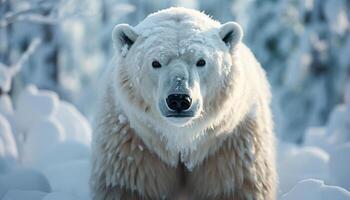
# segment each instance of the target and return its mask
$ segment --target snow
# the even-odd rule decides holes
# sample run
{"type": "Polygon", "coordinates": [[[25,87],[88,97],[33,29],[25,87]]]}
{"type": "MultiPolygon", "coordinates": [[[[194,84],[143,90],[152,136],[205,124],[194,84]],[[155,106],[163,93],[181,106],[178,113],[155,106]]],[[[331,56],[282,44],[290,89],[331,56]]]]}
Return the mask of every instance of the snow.
{"type": "Polygon", "coordinates": [[[336,144],[341,144],[342,142],[350,140],[350,135],[348,134],[350,119],[348,116],[350,115],[350,105],[342,104],[341,105],[337,105],[331,113],[330,115],[330,119],[327,124],[327,131],[330,135],[329,139],[331,143],[336,144]]]}
{"type": "Polygon", "coordinates": [[[8,71],[6,67],[2,65],[0,65],[0,87],[3,91],[8,92],[10,90],[11,84],[11,75],[8,71]]]}
{"type": "Polygon", "coordinates": [[[2,199],[3,200],[49,200],[83,200],[79,198],[65,193],[57,192],[47,193],[39,191],[33,190],[11,190],[6,193],[2,199]]]}
{"type": "Polygon", "coordinates": [[[59,105],[56,113],[55,116],[66,131],[69,131],[69,133],[66,133],[66,140],[70,140],[79,142],[88,146],[90,145],[91,141],[91,137],[92,131],[90,127],[89,123],[83,115],[71,104],[67,102],[61,101],[59,105]]]}
{"type": "Polygon", "coordinates": [[[33,190],[10,190],[3,196],[2,200],[24,200],[22,199],[29,200],[39,200],[43,199],[46,195],[47,193],[39,191],[33,190]]]}
{"type": "MultiPolygon", "coordinates": [[[[4,199],[20,199],[24,197],[30,200],[45,199],[63,199],[86,200],[90,199],[89,185],[91,128],[89,123],[83,115],[70,103],[60,100],[55,93],[38,89],[34,86],[28,86],[19,96],[16,108],[5,106],[6,113],[16,116],[15,122],[25,133],[25,137],[20,140],[16,140],[11,130],[11,126],[6,116],[0,115],[0,142],[5,145],[0,146],[1,163],[6,163],[6,170],[0,171],[0,196],[4,199]],[[18,151],[17,142],[21,147],[18,151]],[[19,112],[23,115],[19,118],[19,112]],[[26,112],[33,112],[32,115],[26,112]]],[[[298,145],[294,143],[278,141],[277,155],[279,179],[279,187],[278,192],[280,200],[297,199],[305,200],[322,199],[349,199],[350,180],[349,167],[350,141],[347,135],[350,129],[347,125],[348,121],[349,104],[341,104],[334,109],[329,120],[325,126],[311,127],[306,131],[303,143],[298,145]]],[[[126,123],[128,119],[123,115],[118,115],[119,123],[126,123]]],[[[144,147],[139,144],[138,148],[142,151],[144,147]]],[[[4,105],[11,105],[7,99],[4,105]]],[[[126,158],[132,162],[133,157],[126,158]]]]}
{"type": "Polygon", "coordinates": [[[58,144],[64,140],[64,130],[62,126],[51,119],[46,119],[48,120],[43,120],[37,123],[29,130],[27,135],[26,140],[23,146],[23,155],[26,162],[33,162],[41,157],[45,152],[51,150],[49,149],[58,144]]]}
{"type": "Polygon", "coordinates": [[[24,169],[20,170],[15,170],[11,172],[1,175],[0,176],[0,198],[2,198],[8,191],[13,190],[32,190],[45,192],[49,192],[51,191],[51,187],[46,177],[40,172],[35,170],[27,169],[24,169]]]}
{"type": "Polygon", "coordinates": [[[326,1],[320,0],[296,1],[282,0],[277,2],[272,0],[261,1],[253,0],[242,13],[238,18],[246,18],[248,23],[245,28],[245,40],[267,72],[274,94],[274,105],[278,110],[278,115],[275,119],[278,135],[284,140],[294,142],[301,142],[305,132],[310,127],[316,127],[325,125],[331,112],[336,105],[342,102],[344,91],[344,86],[349,77],[348,73],[350,61],[348,54],[350,46],[349,23],[349,5],[346,0],[330,0],[326,1]]]}
{"type": "Polygon", "coordinates": [[[279,178],[280,182],[279,189],[282,193],[289,191],[295,184],[302,180],[310,178],[315,178],[325,180],[328,178],[328,168],[329,156],[326,152],[321,149],[314,147],[304,147],[300,148],[294,147],[289,150],[284,156],[280,156],[278,164],[279,172],[279,178]]]}
{"type": "MultiPolygon", "coordinates": [[[[275,123],[278,140],[277,156],[279,179],[278,200],[328,200],[349,199],[350,182],[350,80],[349,71],[350,67],[349,3],[345,0],[318,0],[296,1],[283,0],[215,1],[184,0],[170,1],[130,1],[116,2],[112,0],[101,1],[89,0],[85,2],[74,0],[53,1],[43,5],[35,1],[0,1],[0,157],[0,199],[7,200],[81,200],[90,200],[88,183],[90,167],[89,162],[92,131],[89,121],[94,110],[94,104],[99,87],[98,80],[115,53],[110,37],[113,27],[119,23],[128,23],[133,26],[150,13],[172,5],[187,6],[203,9],[207,13],[224,23],[236,19],[243,25],[245,35],[243,39],[252,50],[265,69],[272,86],[275,123]],[[31,14],[31,10],[39,12],[31,14]]],[[[118,118],[120,123],[127,123],[127,118],[121,114],[118,118]]],[[[153,30],[142,34],[152,37],[153,30]]],[[[129,50],[124,46],[123,55],[129,50]]],[[[139,145],[141,152],[146,147],[139,145]]]]}
{"type": "Polygon", "coordinates": [[[11,66],[7,66],[0,62],[0,87],[1,91],[6,93],[10,91],[11,87],[12,80],[15,75],[19,72],[23,64],[29,57],[33,52],[39,45],[41,42],[41,40],[39,38],[35,38],[31,43],[27,49],[22,55],[16,63],[11,66]]]}
{"type": "Polygon", "coordinates": [[[34,85],[30,85],[20,94],[16,103],[16,111],[15,116],[19,127],[23,130],[27,130],[34,124],[41,120],[51,117],[55,113],[59,103],[58,96],[54,92],[48,91],[39,91],[34,85]]]}
{"type": "Polygon", "coordinates": [[[79,197],[79,198],[89,200],[89,186],[90,164],[86,158],[85,160],[77,160],[66,162],[59,164],[55,165],[44,170],[44,174],[45,174],[49,181],[53,191],[56,191],[64,193],[73,195],[79,197]]]}
{"type": "Polygon", "coordinates": [[[48,167],[57,165],[57,164],[69,162],[71,161],[84,159],[88,159],[90,155],[90,149],[85,145],[84,144],[73,141],[66,141],[59,144],[57,144],[50,148],[45,150],[41,157],[37,159],[37,161],[32,165],[36,168],[43,169],[49,168],[48,167]]]}
{"type": "Polygon", "coordinates": [[[13,113],[13,107],[12,102],[9,96],[7,95],[1,95],[0,98],[0,112],[8,115],[12,115],[13,113]]]}
{"type": "Polygon", "coordinates": [[[120,114],[118,117],[119,122],[122,124],[126,123],[127,121],[126,117],[124,115],[120,114]]]}
{"type": "Polygon", "coordinates": [[[51,193],[45,196],[42,200],[64,200],[62,199],[67,200],[84,200],[77,197],[73,197],[75,196],[64,193],[56,192],[52,192],[54,193],[51,193]]]}
{"type": "Polygon", "coordinates": [[[17,147],[11,128],[9,123],[5,117],[1,114],[0,115],[0,173],[5,171],[6,170],[11,168],[15,163],[18,157],[17,147]]]}
{"type": "Polygon", "coordinates": [[[308,179],[306,180],[300,181],[291,191],[281,197],[280,200],[331,200],[329,199],[336,200],[346,200],[350,199],[350,192],[340,187],[334,186],[325,185],[322,180],[312,179],[308,179]]]}
{"type": "Polygon", "coordinates": [[[303,144],[298,146],[292,143],[279,142],[278,153],[278,168],[280,179],[279,191],[280,195],[285,194],[281,199],[333,199],[350,199],[349,193],[350,185],[350,175],[349,171],[350,167],[350,161],[349,157],[350,151],[350,139],[348,135],[350,130],[349,121],[349,103],[336,106],[332,112],[329,120],[325,126],[315,127],[310,127],[306,132],[303,144]],[[310,178],[319,180],[305,180],[310,178]],[[324,181],[327,185],[323,185],[324,181]]]}
{"type": "Polygon", "coordinates": [[[327,151],[327,152],[331,151],[332,147],[331,143],[330,145],[326,133],[326,129],[323,127],[312,127],[308,128],[304,136],[304,145],[307,146],[311,146],[318,147],[327,151]]]}
{"type": "Polygon", "coordinates": [[[58,98],[57,94],[51,91],[37,89],[34,85],[30,85],[19,94],[15,109],[12,110],[11,99],[5,98],[2,111],[5,115],[0,114],[0,200],[6,193],[6,199],[20,199],[24,196],[28,199],[82,199],[86,200],[90,198],[88,183],[90,167],[89,157],[90,155],[91,129],[89,122],[72,104],[63,101],[58,98]],[[14,135],[11,129],[9,119],[13,120],[20,131],[18,135],[14,135]],[[14,118],[7,118],[13,116],[14,118]]]}
{"type": "Polygon", "coordinates": [[[330,173],[331,181],[332,183],[340,186],[348,190],[350,190],[350,178],[349,174],[350,164],[350,142],[347,143],[342,145],[338,147],[331,153],[330,158],[330,173]]]}

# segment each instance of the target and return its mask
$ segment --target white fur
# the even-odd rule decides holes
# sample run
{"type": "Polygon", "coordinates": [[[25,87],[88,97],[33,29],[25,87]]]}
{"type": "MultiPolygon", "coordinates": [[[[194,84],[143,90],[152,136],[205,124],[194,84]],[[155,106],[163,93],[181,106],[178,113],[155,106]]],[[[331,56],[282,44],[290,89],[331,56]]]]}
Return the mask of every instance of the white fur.
{"type": "MultiPolygon", "coordinates": [[[[218,124],[223,120],[231,120],[230,128],[235,126],[249,111],[259,91],[254,91],[255,87],[260,89],[266,87],[254,79],[260,76],[260,71],[256,69],[259,65],[254,58],[242,59],[244,57],[251,57],[251,53],[240,41],[242,37],[242,31],[238,23],[230,22],[221,26],[219,22],[210,19],[205,15],[196,11],[186,9],[172,8],[167,10],[152,14],[134,28],[125,24],[117,25],[113,32],[113,38],[115,42],[119,31],[123,31],[135,39],[135,35],[137,34],[147,39],[140,44],[135,44],[134,49],[129,57],[128,66],[123,65],[123,59],[125,52],[117,58],[116,67],[112,69],[112,78],[115,95],[116,105],[121,108],[129,120],[131,125],[145,142],[151,144],[154,136],[161,139],[167,144],[167,149],[175,155],[179,153],[186,154],[196,150],[199,143],[205,143],[206,135],[207,130],[218,124]],[[137,85],[145,76],[143,63],[148,62],[144,60],[150,58],[144,55],[145,51],[154,48],[160,58],[169,51],[174,51],[181,55],[190,52],[197,53],[201,51],[213,60],[217,61],[217,73],[221,73],[220,76],[223,80],[210,80],[220,82],[220,87],[225,87],[225,82],[230,81],[231,78],[235,78],[237,82],[251,82],[250,85],[241,85],[234,93],[226,103],[222,105],[223,110],[218,113],[204,113],[199,119],[192,122],[183,127],[179,127],[165,121],[162,117],[146,114],[133,105],[122,91],[117,79],[115,73],[119,73],[118,69],[122,67],[127,67],[133,76],[133,84],[137,85]],[[181,15],[190,13],[190,16],[175,28],[178,29],[191,30],[190,37],[181,39],[177,48],[170,43],[158,48],[153,47],[156,41],[166,41],[167,38],[162,39],[162,36],[174,35],[174,26],[173,17],[177,15],[181,15]],[[232,60],[229,50],[226,50],[223,42],[219,40],[218,36],[228,32],[230,28],[235,30],[236,34],[233,39],[233,45],[239,49],[234,53],[234,57],[232,60]],[[235,101],[242,101],[241,96],[245,93],[249,93],[245,99],[246,103],[242,106],[238,108],[231,108],[230,104],[235,101]],[[241,76],[231,77],[232,65],[237,65],[237,73],[246,73],[241,76]],[[151,137],[145,136],[145,130],[156,133],[157,135],[150,133],[151,137]],[[249,71],[249,73],[241,72],[241,70],[249,71]],[[237,78],[245,79],[244,81],[237,80],[237,78]],[[169,18],[170,11],[173,15],[169,18]],[[240,59],[235,59],[235,57],[240,57],[240,59]]],[[[154,92],[151,88],[145,88],[140,84],[140,93],[144,92],[146,97],[152,100],[152,96],[154,92]]],[[[200,86],[210,91],[204,91],[208,95],[212,94],[216,88],[211,88],[205,85],[200,86]]],[[[260,95],[269,95],[269,91],[265,91],[260,95]]],[[[177,164],[177,156],[171,163],[177,164]]],[[[217,135],[225,133],[224,129],[221,133],[216,133],[217,135]]],[[[195,95],[202,95],[197,92],[195,95]]],[[[124,47],[119,45],[119,49],[124,47]]],[[[209,82],[208,85],[214,84],[209,82]]]]}
{"type": "MultiPolygon", "coordinates": [[[[130,123],[130,126],[150,151],[154,152],[161,160],[170,165],[177,166],[179,159],[179,154],[182,162],[190,169],[201,164],[204,159],[215,152],[226,138],[231,137],[233,130],[246,119],[254,120],[259,124],[260,134],[266,134],[260,142],[268,146],[266,155],[268,160],[274,161],[272,126],[269,106],[270,100],[269,86],[266,80],[264,72],[248,48],[241,41],[243,34],[242,30],[237,23],[231,22],[223,25],[204,14],[193,10],[181,8],[170,8],[150,15],[137,26],[119,25],[113,30],[113,38],[116,47],[119,52],[116,56],[115,63],[110,70],[106,79],[105,90],[112,88],[109,92],[113,99],[116,115],[126,116],[121,121],[130,123]],[[195,117],[176,121],[168,119],[161,114],[157,106],[158,101],[164,97],[163,86],[167,84],[160,81],[169,79],[177,74],[178,70],[185,73],[190,73],[194,76],[190,91],[193,99],[200,105],[195,117]],[[121,84],[120,75],[124,73],[128,75],[129,85],[135,93],[135,99],[142,99],[151,107],[147,112],[130,100],[127,91],[121,84]],[[191,65],[200,57],[205,57],[208,65],[201,69],[191,65]],[[169,63],[157,71],[149,66],[154,58],[163,63],[169,63]],[[125,47],[123,41],[119,39],[122,33],[136,41],[131,46],[125,47]],[[212,108],[210,103],[218,101],[219,105],[215,112],[208,112],[212,108]],[[221,40],[229,32],[233,33],[230,38],[228,45],[221,40]]],[[[99,117],[106,115],[104,94],[100,105],[99,117]]],[[[96,135],[101,140],[109,140],[102,135],[96,135]]],[[[103,134],[97,130],[95,134],[103,134]]]]}

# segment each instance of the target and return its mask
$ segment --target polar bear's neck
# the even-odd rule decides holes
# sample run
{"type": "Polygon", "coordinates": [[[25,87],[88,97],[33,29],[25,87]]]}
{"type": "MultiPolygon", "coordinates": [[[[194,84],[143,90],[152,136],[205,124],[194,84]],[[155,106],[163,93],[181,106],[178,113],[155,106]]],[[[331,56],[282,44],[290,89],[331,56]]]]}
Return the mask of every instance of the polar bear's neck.
{"type": "Polygon", "coordinates": [[[157,124],[141,119],[136,116],[131,117],[130,122],[130,126],[134,129],[136,134],[140,137],[148,148],[155,153],[164,161],[169,164],[173,166],[177,165],[179,161],[184,161],[187,156],[193,152],[195,152],[198,146],[205,140],[206,132],[200,130],[195,128],[190,128],[170,127],[165,125],[157,124]]]}
{"type": "MultiPolygon", "coordinates": [[[[170,165],[175,167],[180,161],[189,169],[191,169],[199,164],[208,156],[216,152],[220,147],[226,138],[230,137],[238,125],[233,125],[234,117],[229,112],[225,119],[216,125],[209,128],[207,127],[201,129],[198,127],[186,128],[159,126],[161,124],[155,124],[144,119],[135,113],[129,112],[128,117],[127,115],[131,127],[137,136],[141,138],[147,148],[159,156],[161,160],[162,160],[170,165]]],[[[243,119],[240,124],[245,122],[243,119]]]]}
{"type": "MultiPolygon", "coordinates": [[[[129,99],[123,93],[117,82],[113,82],[111,94],[117,110],[116,118],[120,114],[126,116],[131,127],[139,138],[141,138],[147,147],[156,154],[165,162],[174,166],[181,160],[189,169],[202,161],[210,152],[214,152],[220,145],[222,140],[232,133],[235,128],[241,123],[252,107],[252,104],[255,100],[254,95],[251,94],[253,90],[249,88],[249,84],[243,84],[238,87],[234,88],[234,93],[232,88],[226,87],[229,91],[225,91],[230,94],[225,101],[220,100],[219,110],[213,111],[211,119],[199,120],[190,127],[176,127],[157,120],[152,119],[144,113],[137,109],[137,107],[131,105],[129,99]],[[231,102],[236,102],[233,107],[231,102]]],[[[247,79],[246,72],[242,72],[242,76],[238,76],[243,80],[238,82],[245,83],[244,79],[247,79]]],[[[249,71],[251,74],[253,71],[249,71]]]]}
{"type": "MultiPolygon", "coordinates": [[[[149,124],[145,124],[143,121],[133,120],[130,121],[130,125],[134,130],[136,135],[141,138],[147,148],[159,156],[161,160],[172,166],[176,167],[180,161],[182,163],[190,170],[199,165],[209,156],[214,154],[222,145],[224,141],[231,137],[240,137],[240,135],[244,135],[244,132],[250,130],[243,130],[247,127],[244,124],[248,121],[254,120],[251,115],[247,115],[245,119],[240,122],[235,128],[230,126],[230,120],[229,118],[216,126],[206,130],[200,137],[193,140],[190,138],[186,141],[183,139],[165,137],[163,133],[159,133],[160,130],[149,124]],[[185,142],[186,145],[178,146],[177,142],[185,142]],[[173,139],[171,144],[166,140],[173,139]]],[[[168,133],[176,134],[177,129],[175,129],[168,133]]]]}

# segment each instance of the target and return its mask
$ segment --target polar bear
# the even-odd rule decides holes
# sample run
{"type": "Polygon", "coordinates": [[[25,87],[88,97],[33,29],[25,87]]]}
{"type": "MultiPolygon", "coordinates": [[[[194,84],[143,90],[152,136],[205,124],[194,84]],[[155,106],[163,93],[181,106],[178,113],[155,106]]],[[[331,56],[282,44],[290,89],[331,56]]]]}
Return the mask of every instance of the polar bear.
{"type": "Polygon", "coordinates": [[[179,199],[181,195],[185,195],[186,199],[216,200],[235,199],[268,200],[275,199],[276,181],[273,124],[269,106],[270,100],[269,86],[263,70],[251,52],[242,42],[243,33],[241,28],[235,21],[221,24],[199,11],[183,8],[169,8],[150,15],[135,27],[125,24],[119,24],[114,28],[112,36],[116,52],[116,57],[106,76],[96,115],[93,142],[91,185],[93,200],[142,199],[179,199]]]}

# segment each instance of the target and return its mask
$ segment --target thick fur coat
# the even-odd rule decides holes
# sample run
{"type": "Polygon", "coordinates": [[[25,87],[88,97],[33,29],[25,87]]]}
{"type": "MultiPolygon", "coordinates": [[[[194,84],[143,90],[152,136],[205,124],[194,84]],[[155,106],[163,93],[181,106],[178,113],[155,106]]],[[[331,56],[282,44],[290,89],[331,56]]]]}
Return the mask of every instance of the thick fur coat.
{"type": "Polygon", "coordinates": [[[270,91],[264,72],[252,53],[241,41],[243,34],[238,24],[232,22],[222,25],[200,12],[182,8],[170,8],[151,15],[134,28],[124,24],[117,26],[113,32],[113,38],[117,52],[115,63],[107,73],[97,111],[94,130],[91,180],[92,196],[93,200],[148,199],[197,199],[275,200],[276,179],[273,125],[269,106],[270,102],[270,91]],[[159,106],[172,77],[182,73],[187,81],[186,86],[196,105],[193,117],[179,120],[163,117],[159,106]],[[190,64],[195,57],[206,58],[206,65],[203,69],[192,68],[190,64]],[[149,67],[156,57],[162,64],[162,69],[153,69],[149,67]]]}

